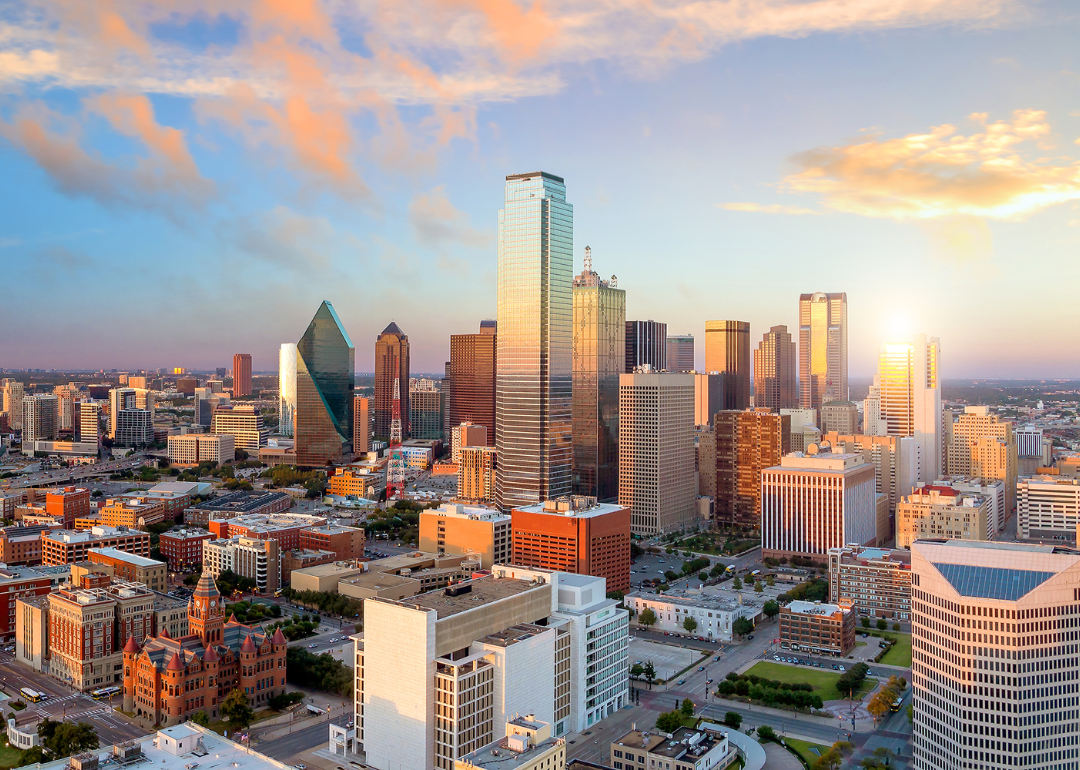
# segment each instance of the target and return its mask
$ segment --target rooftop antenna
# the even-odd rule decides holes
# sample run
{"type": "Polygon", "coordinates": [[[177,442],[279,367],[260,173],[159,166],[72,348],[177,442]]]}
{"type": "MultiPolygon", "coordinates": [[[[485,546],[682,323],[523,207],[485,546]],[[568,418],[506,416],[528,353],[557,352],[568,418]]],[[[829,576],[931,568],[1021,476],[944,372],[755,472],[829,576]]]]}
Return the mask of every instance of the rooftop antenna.
{"type": "Polygon", "coordinates": [[[592,273],[592,262],[591,247],[587,246],[585,248],[584,264],[584,268],[583,272],[586,274],[592,273]]]}

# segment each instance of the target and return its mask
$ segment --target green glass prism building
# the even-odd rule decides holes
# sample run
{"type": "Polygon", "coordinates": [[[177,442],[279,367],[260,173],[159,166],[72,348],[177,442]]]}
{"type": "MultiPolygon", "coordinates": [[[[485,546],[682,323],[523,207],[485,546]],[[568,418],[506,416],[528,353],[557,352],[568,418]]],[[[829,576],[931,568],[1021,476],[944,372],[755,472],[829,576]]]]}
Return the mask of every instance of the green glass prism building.
{"type": "Polygon", "coordinates": [[[294,419],[294,442],[297,466],[316,467],[340,460],[345,453],[351,450],[353,413],[353,393],[355,381],[355,348],[330,302],[324,300],[296,347],[296,409],[294,419]]]}
{"type": "Polygon", "coordinates": [[[573,229],[573,206],[566,202],[564,180],[544,171],[506,176],[504,208],[499,212],[498,239],[496,418],[496,502],[504,511],[571,494],[572,451],[571,416],[573,229]]]}

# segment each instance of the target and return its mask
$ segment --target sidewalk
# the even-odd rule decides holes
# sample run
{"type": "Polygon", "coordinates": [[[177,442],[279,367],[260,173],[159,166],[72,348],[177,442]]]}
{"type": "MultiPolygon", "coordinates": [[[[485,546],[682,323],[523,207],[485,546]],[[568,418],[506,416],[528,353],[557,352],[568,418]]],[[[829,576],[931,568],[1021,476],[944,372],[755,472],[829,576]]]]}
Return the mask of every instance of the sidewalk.
{"type": "MultiPolygon", "coordinates": [[[[743,709],[752,713],[788,719],[804,720],[808,723],[834,727],[838,718],[837,716],[822,716],[753,704],[749,704],[742,701],[736,701],[714,696],[709,703],[716,706],[729,706],[734,708],[743,709]]],[[[874,728],[872,718],[868,723],[860,722],[857,718],[855,732],[873,732],[874,728]]],[[[849,716],[845,714],[843,719],[850,720],[849,716]]]]}

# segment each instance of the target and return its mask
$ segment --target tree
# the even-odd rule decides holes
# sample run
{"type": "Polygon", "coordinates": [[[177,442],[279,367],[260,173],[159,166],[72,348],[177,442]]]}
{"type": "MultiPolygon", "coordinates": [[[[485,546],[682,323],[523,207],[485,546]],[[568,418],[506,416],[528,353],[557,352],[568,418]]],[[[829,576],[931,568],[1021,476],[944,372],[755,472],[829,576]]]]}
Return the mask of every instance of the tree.
{"type": "Polygon", "coordinates": [[[93,726],[87,723],[55,722],[46,717],[38,726],[37,730],[43,747],[49,751],[53,759],[70,756],[72,754],[98,747],[99,743],[97,735],[93,726]]]}
{"type": "Polygon", "coordinates": [[[247,695],[237,687],[222,702],[220,708],[221,713],[228,718],[232,729],[242,729],[250,724],[254,715],[254,711],[249,704],[247,695]]]}
{"type": "Polygon", "coordinates": [[[650,608],[645,608],[640,614],[638,618],[638,623],[646,627],[647,630],[657,622],[657,617],[654,611],[650,608]]]}
{"type": "Polygon", "coordinates": [[[737,576],[735,576],[732,585],[733,589],[737,590],[741,590],[743,586],[742,580],[737,576]]]}
{"type": "Polygon", "coordinates": [[[764,587],[760,580],[755,581],[753,588],[755,592],[762,593],[764,587]]]}
{"type": "Polygon", "coordinates": [[[202,726],[209,726],[210,720],[208,716],[205,711],[199,711],[192,715],[191,720],[192,721],[202,726]]]}
{"type": "Polygon", "coordinates": [[[644,664],[643,674],[650,689],[653,681],[654,681],[656,674],[654,666],[651,659],[644,664]]]}
{"type": "Polygon", "coordinates": [[[869,617],[862,617],[860,621],[863,629],[869,629],[871,624],[869,617]]]}
{"type": "Polygon", "coordinates": [[[733,632],[740,637],[750,633],[754,630],[754,626],[751,621],[743,617],[738,617],[732,625],[733,632]]]}
{"type": "Polygon", "coordinates": [[[780,611],[780,606],[776,601],[770,600],[764,603],[763,608],[763,612],[767,618],[771,619],[777,616],[780,611]]]}
{"type": "Polygon", "coordinates": [[[698,577],[701,582],[703,582],[707,581],[709,576],[707,572],[703,571],[699,573],[698,577]]]}
{"type": "Polygon", "coordinates": [[[775,586],[775,577],[772,575],[768,575],[766,578],[766,585],[770,587],[775,586]]]}
{"type": "Polygon", "coordinates": [[[842,766],[843,758],[840,752],[834,748],[830,748],[819,756],[813,765],[811,770],[836,770],[842,766]]]}
{"type": "Polygon", "coordinates": [[[682,626],[689,634],[693,634],[696,629],[698,625],[697,621],[692,617],[687,616],[684,620],[682,626]]]}
{"type": "Polygon", "coordinates": [[[901,627],[900,623],[896,622],[894,622],[892,626],[892,630],[896,632],[900,632],[901,631],[901,627]]]}
{"type": "Polygon", "coordinates": [[[694,712],[694,704],[692,700],[687,698],[682,701],[680,708],[680,712],[683,717],[688,718],[693,716],[694,712]]]}
{"type": "Polygon", "coordinates": [[[743,718],[740,713],[733,711],[729,711],[725,713],[724,720],[724,724],[737,730],[740,728],[743,718]]]}
{"type": "Polygon", "coordinates": [[[876,623],[877,628],[882,631],[886,630],[888,626],[887,621],[883,618],[879,618],[876,623]]]}
{"type": "Polygon", "coordinates": [[[634,664],[630,670],[630,675],[635,678],[641,678],[644,673],[644,667],[640,664],[634,664]]]}
{"type": "Polygon", "coordinates": [[[876,729],[877,722],[889,712],[892,703],[895,699],[895,694],[887,688],[881,688],[873,697],[867,705],[867,711],[874,717],[876,729]]]}
{"type": "Polygon", "coordinates": [[[757,733],[760,741],[777,741],[778,737],[773,728],[768,725],[762,725],[757,728],[757,733]]]}
{"type": "Polygon", "coordinates": [[[680,712],[675,711],[661,713],[656,722],[656,726],[659,731],[665,733],[672,733],[682,726],[682,718],[680,712]]]}

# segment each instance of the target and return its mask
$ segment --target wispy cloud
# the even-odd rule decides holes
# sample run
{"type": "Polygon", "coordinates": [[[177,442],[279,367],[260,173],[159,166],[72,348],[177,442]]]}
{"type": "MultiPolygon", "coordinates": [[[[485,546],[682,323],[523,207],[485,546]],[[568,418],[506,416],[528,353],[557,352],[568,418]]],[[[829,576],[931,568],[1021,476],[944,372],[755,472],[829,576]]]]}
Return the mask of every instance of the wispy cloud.
{"type": "Polygon", "coordinates": [[[420,245],[432,248],[443,248],[453,245],[459,245],[472,248],[484,248],[490,246],[492,239],[492,233],[472,228],[466,215],[455,207],[446,195],[444,186],[439,186],[426,193],[418,193],[412,200],[409,207],[409,221],[416,239],[420,245]]]}
{"type": "Polygon", "coordinates": [[[218,234],[226,244],[242,252],[249,258],[288,268],[300,272],[325,269],[332,264],[334,251],[343,243],[350,243],[351,239],[345,234],[341,233],[325,218],[303,215],[283,206],[278,206],[270,210],[223,222],[218,227],[218,234]]]}
{"type": "Polygon", "coordinates": [[[730,203],[716,204],[721,208],[733,211],[756,213],[795,215],[820,215],[822,212],[802,207],[788,205],[774,204],[761,204],[750,202],[734,202],[730,203]]]}
{"type": "Polygon", "coordinates": [[[50,264],[54,267],[66,270],[72,270],[91,266],[94,262],[90,257],[81,252],[73,250],[61,245],[51,245],[39,249],[35,254],[36,259],[50,264]]]}

